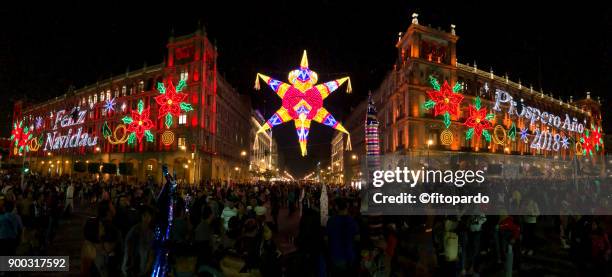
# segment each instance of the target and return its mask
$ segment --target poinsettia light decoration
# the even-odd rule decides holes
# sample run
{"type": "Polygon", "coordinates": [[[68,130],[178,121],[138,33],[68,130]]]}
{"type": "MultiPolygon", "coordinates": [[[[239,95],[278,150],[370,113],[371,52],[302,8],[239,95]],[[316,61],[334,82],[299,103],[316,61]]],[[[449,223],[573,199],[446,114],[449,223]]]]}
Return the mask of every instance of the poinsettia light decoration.
{"type": "Polygon", "coordinates": [[[171,80],[168,80],[168,85],[166,86],[161,82],[157,84],[157,88],[160,94],[154,98],[159,107],[158,114],[158,118],[165,118],[165,124],[168,129],[173,125],[173,116],[180,116],[181,111],[188,112],[193,111],[193,107],[188,103],[184,101],[188,95],[180,92],[187,86],[185,80],[180,80],[176,88],[173,84],[171,80]]]}
{"type": "Polygon", "coordinates": [[[432,89],[426,92],[430,99],[425,102],[424,107],[428,110],[432,108],[434,109],[434,116],[443,115],[444,124],[448,129],[451,123],[451,115],[458,117],[459,106],[464,98],[464,96],[458,92],[462,90],[462,85],[458,82],[451,88],[446,80],[441,86],[436,78],[431,75],[429,78],[432,89]]]}
{"type": "Polygon", "coordinates": [[[495,118],[493,113],[487,113],[486,107],[482,107],[480,98],[476,97],[474,100],[474,105],[469,105],[469,115],[464,124],[466,126],[470,128],[466,132],[466,140],[470,139],[475,138],[476,142],[480,140],[481,136],[484,136],[487,142],[490,142],[491,138],[491,134],[487,131],[493,128],[491,121],[495,118]]]}

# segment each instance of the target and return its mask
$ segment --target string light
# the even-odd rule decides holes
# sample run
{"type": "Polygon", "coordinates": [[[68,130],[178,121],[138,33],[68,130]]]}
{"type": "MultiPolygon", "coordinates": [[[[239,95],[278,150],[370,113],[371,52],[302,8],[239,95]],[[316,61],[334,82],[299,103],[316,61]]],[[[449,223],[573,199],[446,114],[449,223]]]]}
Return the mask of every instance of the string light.
{"type": "Polygon", "coordinates": [[[111,136],[106,137],[109,142],[110,143],[114,145],[121,144],[127,142],[128,134],[126,126],[123,124],[118,124],[113,131],[111,136]],[[121,132],[121,137],[118,136],[117,133],[119,130],[123,130],[121,132]]]}
{"type": "Polygon", "coordinates": [[[162,143],[166,146],[169,146],[173,144],[175,135],[174,134],[172,131],[167,130],[163,132],[161,138],[162,143]]]}
{"type": "Polygon", "coordinates": [[[575,153],[578,157],[579,156],[583,155],[584,148],[583,150],[582,143],[580,142],[576,142],[575,147],[575,153]]]}
{"type": "Polygon", "coordinates": [[[507,136],[506,130],[500,125],[496,125],[493,131],[493,140],[496,144],[501,145],[505,145],[507,136]]]}
{"type": "Polygon", "coordinates": [[[442,131],[440,137],[441,143],[444,145],[451,145],[453,141],[453,133],[447,129],[446,129],[442,131]]]}
{"type": "Polygon", "coordinates": [[[40,140],[35,138],[36,139],[31,139],[29,143],[29,150],[33,152],[37,152],[39,149],[41,145],[42,138],[41,136],[40,140]]]}

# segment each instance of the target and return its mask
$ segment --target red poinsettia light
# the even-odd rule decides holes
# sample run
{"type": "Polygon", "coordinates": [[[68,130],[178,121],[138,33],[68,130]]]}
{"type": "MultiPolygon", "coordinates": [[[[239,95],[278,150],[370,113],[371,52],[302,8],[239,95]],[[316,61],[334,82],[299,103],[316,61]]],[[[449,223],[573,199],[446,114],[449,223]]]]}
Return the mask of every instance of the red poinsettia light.
{"type": "Polygon", "coordinates": [[[603,139],[601,133],[601,127],[595,127],[592,123],[591,126],[591,137],[592,143],[598,152],[601,145],[603,148],[603,139]]]}
{"type": "Polygon", "coordinates": [[[589,154],[591,157],[593,154],[593,150],[595,146],[594,143],[593,139],[593,135],[591,134],[590,133],[588,129],[586,129],[585,132],[580,139],[581,144],[582,142],[583,155],[589,154]]]}
{"type": "Polygon", "coordinates": [[[19,149],[18,150],[20,154],[23,150],[29,151],[28,143],[31,138],[32,138],[32,134],[28,127],[23,128],[23,121],[19,121],[18,123],[14,123],[13,128],[10,139],[14,141],[14,146],[19,149]]]}
{"type": "Polygon", "coordinates": [[[450,115],[458,116],[459,106],[464,97],[458,93],[462,88],[461,83],[456,83],[452,89],[446,80],[441,87],[436,78],[430,75],[430,84],[432,85],[433,89],[426,92],[430,99],[425,104],[425,108],[428,109],[434,108],[434,116],[443,115],[446,128],[450,127],[450,115]]]}
{"type": "Polygon", "coordinates": [[[186,82],[183,80],[179,81],[179,84],[175,87],[170,79],[168,83],[168,87],[166,88],[163,83],[158,83],[158,90],[161,94],[155,97],[156,104],[159,106],[158,115],[159,118],[165,117],[165,125],[169,128],[172,124],[172,116],[179,116],[181,111],[181,110],[187,112],[193,110],[192,106],[184,101],[187,96],[187,94],[179,92],[186,86],[186,82]]]}
{"type": "Polygon", "coordinates": [[[464,125],[470,127],[466,133],[466,139],[469,140],[475,135],[476,141],[479,141],[481,136],[484,136],[487,141],[491,141],[491,136],[488,131],[488,130],[492,129],[492,125],[490,121],[494,118],[494,114],[491,113],[487,114],[487,110],[485,107],[481,107],[481,101],[478,96],[474,101],[475,104],[469,106],[469,116],[465,121],[464,125]]]}
{"type": "Polygon", "coordinates": [[[144,135],[149,143],[153,141],[154,137],[150,130],[154,126],[152,121],[149,118],[150,112],[149,108],[144,109],[144,104],[141,99],[138,104],[138,108],[137,111],[131,110],[131,116],[127,116],[122,119],[124,124],[128,124],[127,129],[130,133],[128,137],[128,143],[131,144],[135,143],[136,138],[140,144],[144,135]]]}

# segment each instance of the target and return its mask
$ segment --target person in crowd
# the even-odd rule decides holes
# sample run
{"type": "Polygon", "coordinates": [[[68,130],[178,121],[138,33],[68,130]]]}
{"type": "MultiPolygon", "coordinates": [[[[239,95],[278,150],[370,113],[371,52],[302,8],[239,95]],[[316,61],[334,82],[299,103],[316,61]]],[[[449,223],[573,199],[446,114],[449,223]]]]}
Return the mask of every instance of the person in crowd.
{"type": "Polygon", "coordinates": [[[7,200],[4,195],[0,195],[0,252],[0,256],[14,256],[16,253],[17,247],[19,244],[19,238],[23,229],[19,216],[15,213],[14,208],[14,202],[11,200],[7,200]]]}
{"type": "Polygon", "coordinates": [[[229,200],[227,200],[221,214],[221,218],[222,218],[224,223],[224,227],[227,231],[229,228],[229,223],[232,218],[238,215],[238,211],[234,206],[234,202],[229,200]]]}
{"type": "Polygon", "coordinates": [[[128,276],[140,276],[149,275],[151,270],[154,259],[153,247],[154,235],[153,224],[155,217],[155,212],[153,208],[143,205],[141,208],[141,221],[131,228],[126,237],[124,258],[122,268],[123,273],[128,276]]]}
{"type": "Polygon", "coordinates": [[[533,251],[536,243],[535,230],[537,219],[539,215],[540,211],[537,202],[534,201],[533,198],[530,198],[525,201],[525,212],[523,218],[523,224],[522,228],[523,234],[523,241],[522,254],[525,254],[529,256],[533,255],[533,251]]]}
{"type": "Polygon", "coordinates": [[[355,242],[359,240],[359,232],[357,223],[353,218],[348,215],[348,205],[344,199],[337,199],[335,203],[337,214],[329,218],[327,222],[327,235],[330,252],[331,264],[331,271],[333,276],[349,276],[355,268],[356,254],[354,246],[355,242]]]}

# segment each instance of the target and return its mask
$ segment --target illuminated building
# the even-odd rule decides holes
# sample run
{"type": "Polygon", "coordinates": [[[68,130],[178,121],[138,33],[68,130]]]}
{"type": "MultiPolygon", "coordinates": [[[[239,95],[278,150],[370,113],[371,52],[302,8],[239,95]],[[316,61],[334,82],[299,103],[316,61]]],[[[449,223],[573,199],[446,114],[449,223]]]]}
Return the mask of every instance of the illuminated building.
{"type": "Polygon", "coordinates": [[[208,39],[202,29],[192,34],[180,37],[170,37],[167,46],[167,59],[161,64],[132,71],[77,89],[43,103],[26,103],[19,101],[14,104],[13,120],[22,119],[32,130],[35,138],[30,141],[26,160],[32,164],[32,170],[45,174],[71,174],[85,177],[89,173],[103,173],[103,179],[118,174],[130,180],[144,180],[149,176],[155,180],[161,180],[161,164],[169,164],[170,172],[175,171],[179,181],[193,183],[205,179],[227,180],[235,175],[235,167],[247,169],[248,163],[240,156],[240,150],[250,148],[249,129],[250,100],[237,92],[217,73],[217,49],[208,39]]]}
{"type": "MultiPolygon", "coordinates": [[[[405,155],[412,158],[420,166],[446,166],[451,155],[465,153],[479,153],[479,157],[488,157],[487,163],[505,163],[507,157],[527,157],[553,159],[559,161],[570,161],[575,157],[584,158],[584,154],[593,153],[593,158],[588,160],[594,163],[604,152],[603,139],[593,139],[597,130],[602,126],[601,104],[587,93],[585,98],[580,100],[555,98],[552,94],[539,91],[527,85],[509,80],[508,76],[496,76],[492,70],[486,71],[478,69],[476,65],[457,63],[456,43],[459,38],[455,32],[455,26],[448,32],[420,25],[414,20],[405,33],[400,33],[396,44],[398,56],[392,70],[386,75],[381,84],[373,93],[372,97],[378,110],[381,154],[405,155]],[[588,151],[585,146],[591,147],[594,151],[588,151]],[[428,161],[430,153],[432,165],[428,161]],[[585,139],[591,143],[580,142],[585,139]]],[[[363,132],[360,126],[351,123],[363,118],[366,111],[353,112],[345,121],[347,128],[353,137],[354,144],[360,143],[355,135],[363,132]]]]}
{"type": "Polygon", "coordinates": [[[258,133],[257,131],[261,129],[261,122],[264,122],[264,116],[258,111],[253,111],[251,118],[251,140],[253,141],[253,145],[250,150],[249,163],[249,171],[252,172],[251,176],[258,179],[262,178],[262,174],[267,170],[279,168],[278,159],[278,146],[274,138],[271,130],[258,133]]]}

